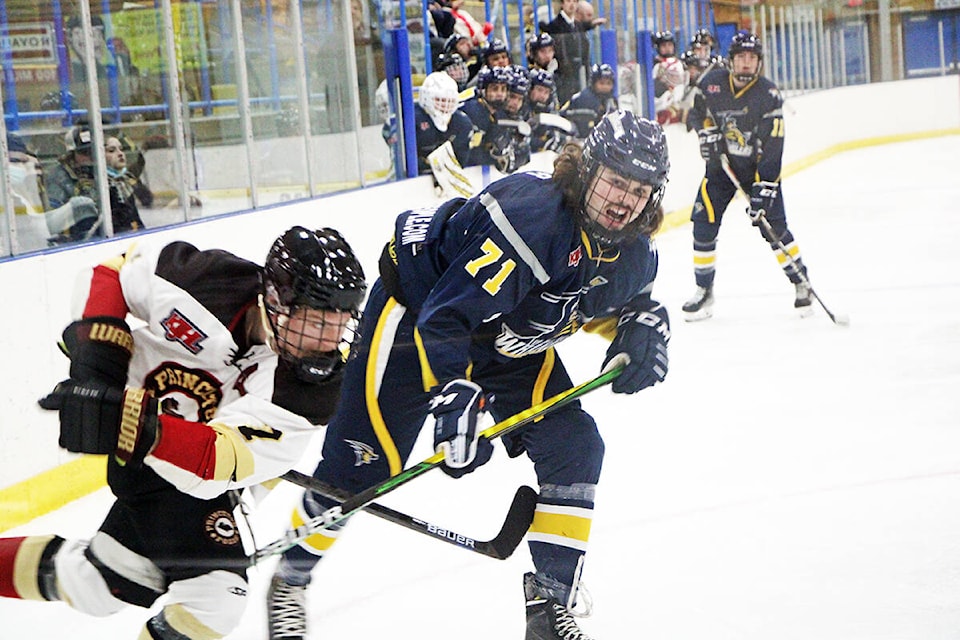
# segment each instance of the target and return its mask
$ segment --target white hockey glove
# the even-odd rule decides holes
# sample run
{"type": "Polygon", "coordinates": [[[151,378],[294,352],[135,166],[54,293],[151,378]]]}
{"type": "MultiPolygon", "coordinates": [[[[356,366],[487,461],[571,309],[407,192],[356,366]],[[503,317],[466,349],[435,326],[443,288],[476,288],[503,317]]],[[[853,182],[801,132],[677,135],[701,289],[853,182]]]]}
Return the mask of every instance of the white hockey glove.
{"type": "Polygon", "coordinates": [[[436,184],[440,191],[439,196],[446,199],[457,197],[471,198],[476,191],[470,180],[465,173],[455,155],[451,142],[447,141],[427,156],[427,160],[430,165],[436,184]]]}
{"type": "Polygon", "coordinates": [[[479,437],[477,426],[479,418],[486,409],[486,399],[482,389],[475,383],[461,378],[447,383],[437,395],[431,400],[430,409],[435,419],[434,441],[435,451],[445,455],[445,464],[441,467],[447,474],[458,478],[484,464],[491,458],[493,447],[489,440],[479,437]]]}
{"type": "Polygon", "coordinates": [[[773,209],[774,204],[779,193],[779,184],[774,182],[762,181],[753,184],[751,189],[750,202],[747,212],[755,226],[760,224],[760,218],[773,209]]]}

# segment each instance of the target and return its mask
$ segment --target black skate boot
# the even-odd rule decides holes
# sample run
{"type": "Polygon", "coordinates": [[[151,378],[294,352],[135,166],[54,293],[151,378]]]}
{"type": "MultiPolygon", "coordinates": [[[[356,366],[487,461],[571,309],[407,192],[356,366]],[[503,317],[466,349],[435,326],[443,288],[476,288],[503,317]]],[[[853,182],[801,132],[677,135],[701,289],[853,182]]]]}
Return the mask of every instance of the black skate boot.
{"type": "Polygon", "coordinates": [[[305,606],[306,586],[299,586],[287,584],[278,576],[273,576],[267,594],[267,611],[269,634],[269,640],[306,640],[306,613],[305,606]]]}
{"type": "Polygon", "coordinates": [[[794,305],[801,317],[811,316],[813,312],[811,291],[809,285],[803,282],[795,283],[796,291],[796,295],[794,305]]]}
{"type": "Polygon", "coordinates": [[[533,573],[526,573],[524,577],[524,590],[526,601],[526,631],[525,640],[592,640],[579,629],[574,617],[566,607],[543,593],[543,589],[538,586],[533,573]]]}
{"type": "Polygon", "coordinates": [[[712,310],[714,299],[711,286],[704,287],[698,286],[693,297],[682,306],[685,321],[695,321],[710,318],[712,315],[712,310]]]}

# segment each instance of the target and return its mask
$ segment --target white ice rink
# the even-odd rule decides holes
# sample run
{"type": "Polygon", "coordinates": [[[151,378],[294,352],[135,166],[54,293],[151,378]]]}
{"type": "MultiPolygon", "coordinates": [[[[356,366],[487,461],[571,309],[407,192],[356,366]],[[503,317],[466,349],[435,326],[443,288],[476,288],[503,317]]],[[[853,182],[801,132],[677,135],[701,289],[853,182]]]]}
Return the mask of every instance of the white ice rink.
{"type": "MultiPolygon", "coordinates": [[[[835,327],[818,307],[815,317],[799,320],[792,309],[793,290],[735,200],[721,230],[714,319],[684,324],[679,307],[693,291],[689,224],[660,237],[661,270],[655,293],[671,311],[670,373],[665,384],[631,397],[615,396],[603,389],[585,397],[584,404],[596,418],[608,446],[584,576],[595,603],[593,617],[580,621],[583,630],[598,640],[960,640],[960,279],[956,258],[960,242],[960,135],[871,148],[840,154],[785,180],[788,220],[801,246],[813,285],[831,310],[851,316],[850,328],[835,327]]],[[[313,639],[522,639],[524,619],[521,574],[531,567],[525,544],[506,562],[480,557],[360,514],[317,573],[309,597],[313,639]]],[[[493,537],[516,485],[534,480],[527,458],[508,460],[500,449],[490,464],[458,482],[433,472],[388,496],[383,503],[480,538],[493,537]]],[[[133,609],[100,621],[55,604],[0,600],[0,639],[134,639],[149,612],[133,609]]],[[[110,501],[103,491],[3,535],[45,533],[84,537],[95,530],[110,501]]],[[[273,561],[252,570],[249,608],[233,640],[266,639],[263,596],[273,561]]],[[[583,334],[559,349],[576,381],[596,375],[603,356],[603,342],[583,334]]],[[[260,545],[282,532],[295,491],[284,486],[253,515],[260,545]]],[[[431,453],[422,440],[413,458],[431,453]]]]}

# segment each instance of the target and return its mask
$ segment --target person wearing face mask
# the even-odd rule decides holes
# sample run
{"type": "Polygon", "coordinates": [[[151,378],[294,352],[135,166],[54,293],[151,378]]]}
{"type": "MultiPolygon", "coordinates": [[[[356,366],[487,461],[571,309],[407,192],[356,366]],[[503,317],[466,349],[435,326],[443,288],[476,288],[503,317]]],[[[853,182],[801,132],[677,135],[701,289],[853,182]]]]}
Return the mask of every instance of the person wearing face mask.
{"type": "MultiPolygon", "coordinates": [[[[400,213],[380,259],[380,277],[373,285],[362,316],[358,342],[345,369],[341,403],[325,435],[322,459],[313,476],[353,493],[387,479],[403,470],[427,417],[433,415],[433,448],[445,455],[441,469],[457,479],[489,461],[495,449],[476,426],[486,411],[500,421],[573,386],[555,346],[582,328],[613,339],[596,364],[630,360],[611,387],[614,393],[633,394],[663,381],[667,373],[670,332],[667,310],[651,296],[659,262],[652,236],[663,222],[660,206],[670,168],[666,140],[661,126],[624,110],[606,115],[582,145],[567,144],[556,159],[553,174],[519,172],[492,183],[476,196],[400,213]],[[365,451],[359,464],[357,448],[365,451]]],[[[605,444],[594,419],[576,401],[502,439],[509,457],[528,455],[541,488],[528,540],[533,569],[519,580],[525,603],[526,640],[588,640],[574,618],[589,602],[581,580],[605,444]]],[[[307,537],[283,554],[268,591],[269,639],[302,640],[307,637],[306,591],[313,569],[345,532],[346,523],[341,522],[307,537]]],[[[335,505],[313,493],[305,494],[291,521],[301,523],[335,505]]],[[[457,598],[455,567],[450,567],[451,599],[457,598]]],[[[481,617],[469,621],[476,636],[484,622],[481,617]]],[[[452,499],[450,509],[469,509],[467,502],[452,499]]],[[[338,588],[321,578],[314,589],[338,588]]]]}

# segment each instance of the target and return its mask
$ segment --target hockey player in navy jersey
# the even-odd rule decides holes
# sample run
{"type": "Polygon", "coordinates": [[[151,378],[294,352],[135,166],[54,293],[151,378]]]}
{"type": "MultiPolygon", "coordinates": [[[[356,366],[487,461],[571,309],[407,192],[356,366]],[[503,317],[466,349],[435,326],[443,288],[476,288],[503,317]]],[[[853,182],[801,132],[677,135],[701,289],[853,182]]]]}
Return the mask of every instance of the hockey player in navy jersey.
{"type": "MultiPolygon", "coordinates": [[[[489,461],[494,444],[478,436],[477,420],[485,410],[499,421],[573,386],[554,346],[584,327],[613,338],[603,363],[624,352],[630,363],[612,385],[614,393],[635,393],[663,380],[667,372],[668,314],[651,296],[658,260],[651,236],[663,221],[659,207],[670,168],[665,137],[660,125],[623,111],[607,115],[582,146],[568,144],[557,158],[553,174],[518,173],[495,182],[475,197],[402,213],[380,259],[380,277],[373,286],[361,320],[360,339],[347,366],[340,407],[327,432],[315,477],[354,493],[401,472],[427,416],[434,416],[434,448],[445,455],[444,471],[457,478],[489,461]]],[[[577,600],[604,446],[595,421],[575,401],[503,440],[509,456],[528,455],[537,474],[541,492],[528,540],[535,570],[522,578],[526,605],[526,640],[587,640],[572,615],[577,600]]],[[[342,522],[312,535],[283,555],[268,591],[270,639],[306,638],[305,590],[314,567],[344,530],[342,522]]],[[[295,524],[322,512],[334,504],[308,493],[292,517],[295,524]]]]}
{"type": "Polygon", "coordinates": [[[40,402],[42,407],[60,411],[60,445],[73,453],[106,454],[107,481],[116,501],[91,540],[67,540],[55,535],[0,538],[0,596],[34,600],[61,601],[84,613],[104,617],[130,605],[149,607],[166,593],[164,607],[148,620],[139,638],[157,640],[213,640],[226,636],[239,623],[246,601],[248,563],[234,516],[236,491],[276,478],[294,466],[331,415],[340,395],[345,350],[367,288],[361,267],[346,241],[333,229],[314,231],[295,226],[273,242],[264,267],[219,250],[202,251],[183,241],[160,245],[140,242],[124,255],[95,267],[85,279],[82,315],[63,332],[62,349],[70,355],[69,377],[40,402]],[[125,319],[129,314],[143,324],[132,331],[125,319]]]}
{"type": "Polygon", "coordinates": [[[760,229],[760,216],[764,216],[776,238],[766,238],[787,277],[795,286],[795,306],[803,316],[812,312],[810,290],[799,272],[807,273],[797,243],[788,228],[780,185],[784,138],[783,99],[775,84],[761,75],[763,56],[760,38],[746,31],[741,31],[733,36],[729,49],[729,69],[716,67],[703,76],[695,89],[694,103],[687,116],[687,127],[698,131],[701,154],[706,162],[705,175],[697,194],[692,213],[694,266],[696,289],[694,296],[682,306],[686,320],[699,320],[711,317],[714,302],[713,287],[716,270],[717,237],[724,212],[737,192],[737,187],[726,174],[722,164],[722,156],[726,157],[739,183],[750,190],[748,215],[760,229]],[[792,260],[780,248],[781,242],[792,260]]]}

